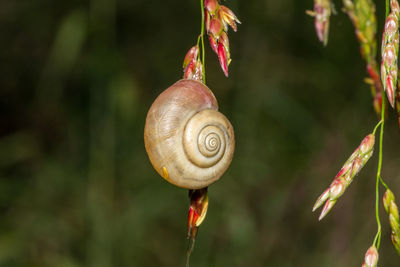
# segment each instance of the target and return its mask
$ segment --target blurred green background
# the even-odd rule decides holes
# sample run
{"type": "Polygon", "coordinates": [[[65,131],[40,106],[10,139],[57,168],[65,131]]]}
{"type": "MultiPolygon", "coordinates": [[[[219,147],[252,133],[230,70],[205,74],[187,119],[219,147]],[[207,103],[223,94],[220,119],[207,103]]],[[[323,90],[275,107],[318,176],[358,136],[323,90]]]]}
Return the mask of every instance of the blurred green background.
{"type": "MultiPolygon", "coordinates": [[[[159,93],[182,77],[181,65],[186,51],[195,43],[200,30],[200,1],[91,0],[87,1],[18,0],[0,2],[0,120],[0,266],[97,266],[184,266],[186,252],[186,219],[188,206],[187,191],[168,184],[153,169],[144,150],[143,131],[146,112],[159,93]]],[[[313,21],[304,11],[313,7],[312,0],[258,1],[229,0],[223,3],[234,11],[242,22],[237,33],[229,31],[232,59],[229,79],[224,77],[216,57],[207,44],[206,57],[207,83],[219,101],[220,109],[231,121],[235,129],[237,150],[231,167],[219,182],[209,187],[210,205],[207,217],[200,229],[190,266],[359,266],[376,233],[374,209],[377,152],[322,223],[311,210],[315,200],[329,184],[346,159],[375,125],[378,119],[373,110],[369,88],[363,81],[366,73],[351,23],[341,10],[341,1],[336,1],[338,14],[332,17],[329,45],[324,49],[315,36],[313,21]]],[[[390,111],[384,139],[383,177],[400,198],[400,145],[395,113],[390,111]]],[[[379,266],[400,266],[400,259],[391,245],[387,216],[380,206],[383,231],[379,266]]],[[[384,1],[377,1],[379,40],[384,18],[384,1]]]]}

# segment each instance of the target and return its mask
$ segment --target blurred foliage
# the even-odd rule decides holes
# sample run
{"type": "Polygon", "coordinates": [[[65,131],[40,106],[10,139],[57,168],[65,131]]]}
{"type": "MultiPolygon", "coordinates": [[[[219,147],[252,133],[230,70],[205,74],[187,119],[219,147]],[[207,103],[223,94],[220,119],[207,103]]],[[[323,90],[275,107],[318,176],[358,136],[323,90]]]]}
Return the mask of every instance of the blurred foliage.
{"type": "MultiPolygon", "coordinates": [[[[20,0],[0,2],[0,95],[0,176],[0,266],[97,266],[182,266],[185,260],[186,238],[187,191],[168,184],[152,169],[144,150],[143,129],[147,110],[157,95],[182,76],[181,65],[186,51],[195,43],[200,30],[199,1],[107,0],[76,1],[20,0]]],[[[377,164],[376,154],[324,221],[318,222],[318,214],[310,213],[314,202],[364,136],[370,133],[378,120],[373,110],[368,86],[363,83],[365,69],[351,23],[338,7],[338,15],[332,17],[330,43],[323,49],[314,32],[313,19],[305,15],[305,9],[312,9],[312,1],[246,1],[232,0],[226,3],[243,22],[237,33],[230,33],[232,60],[229,79],[225,78],[211,49],[207,46],[206,60],[207,82],[219,100],[220,110],[230,118],[235,129],[237,150],[231,167],[219,182],[209,188],[210,206],[207,218],[201,227],[191,261],[194,266],[360,266],[376,231],[374,212],[374,187],[377,164]]],[[[385,134],[383,175],[395,194],[400,194],[400,142],[394,114],[390,112],[385,134]]],[[[390,242],[389,227],[381,208],[384,229],[379,266],[399,266],[400,261],[390,242]]],[[[383,26],[384,2],[376,0],[380,33],[383,26]]]]}

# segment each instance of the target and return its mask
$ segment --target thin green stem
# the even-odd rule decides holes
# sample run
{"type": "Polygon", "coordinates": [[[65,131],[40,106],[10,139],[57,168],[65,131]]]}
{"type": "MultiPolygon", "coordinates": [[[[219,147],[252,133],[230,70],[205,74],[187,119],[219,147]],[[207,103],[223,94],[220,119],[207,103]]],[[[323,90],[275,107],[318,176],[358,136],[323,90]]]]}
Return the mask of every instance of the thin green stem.
{"type": "MultiPolygon", "coordinates": [[[[383,150],[383,137],[384,131],[385,109],[385,97],[383,94],[382,99],[381,116],[380,127],[379,150],[378,163],[378,167],[376,181],[376,191],[375,208],[375,212],[378,230],[376,235],[374,239],[374,243],[373,244],[379,249],[381,237],[381,225],[379,215],[379,185],[380,181],[386,188],[388,188],[381,177],[382,164],[383,150]]],[[[389,0],[386,0],[386,19],[389,14],[389,0]]],[[[376,129],[375,127],[374,132],[375,134],[376,129]]]]}
{"type": "Polygon", "coordinates": [[[199,46],[201,38],[201,33],[198,37],[197,42],[197,46],[199,46]]]}
{"type": "Polygon", "coordinates": [[[383,141],[385,113],[385,97],[382,97],[381,119],[380,137],[379,140],[379,149],[378,166],[376,182],[376,199],[375,208],[376,218],[378,229],[377,234],[374,241],[374,245],[376,244],[377,249],[379,249],[381,236],[381,225],[379,215],[379,182],[381,182],[385,185],[381,177],[382,164],[383,150],[383,141]]]}
{"type": "Polygon", "coordinates": [[[386,0],[386,11],[385,18],[387,18],[389,14],[390,9],[389,8],[390,2],[389,4],[390,0],[386,0]]]}
{"type": "Polygon", "coordinates": [[[379,228],[377,233],[376,234],[375,238],[374,239],[373,246],[377,247],[377,249],[379,249],[381,234],[381,229],[379,228]],[[378,246],[377,246],[376,242],[377,243],[378,240],[378,246]]]}
{"type": "Polygon", "coordinates": [[[385,182],[383,180],[381,176],[380,177],[380,181],[383,186],[388,190],[389,190],[389,188],[385,182]]]}
{"type": "Polygon", "coordinates": [[[202,50],[201,52],[202,56],[202,60],[203,78],[203,83],[206,84],[206,80],[205,63],[205,54],[204,37],[204,31],[205,19],[204,8],[204,4],[203,0],[200,0],[201,4],[201,12],[202,16],[201,27],[201,33],[200,37],[201,37],[202,50]]]}
{"type": "Polygon", "coordinates": [[[384,121],[380,120],[382,121],[379,121],[377,125],[375,127],[373,131],[373,134],[374,136],[378,128],[382,123],[384,121]]]}
{"type": "MultiPolygon", "coordinates": [[[[373,131],[373,134],[374,136],[378,128],[384,121],[385,120],[380,120],[376,126],[375,127],[373,131]]],[[[383,180],[380,174],[380,178],[379,178],[382,185],[387,189],[389,189],[389,188],[385,182],[383,180]]],[[[381,146],[380,147],[381,149],[381,146]]]]}

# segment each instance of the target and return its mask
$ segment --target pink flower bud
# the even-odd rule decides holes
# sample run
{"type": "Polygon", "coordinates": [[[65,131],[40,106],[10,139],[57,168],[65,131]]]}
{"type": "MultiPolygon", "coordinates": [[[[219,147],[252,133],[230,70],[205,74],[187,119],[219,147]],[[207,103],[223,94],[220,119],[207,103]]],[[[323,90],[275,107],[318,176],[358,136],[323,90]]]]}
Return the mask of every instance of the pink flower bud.
{"type": "Polygon", "coordinates": [[[223,26],[220,20],[215,18],[213,18],[210,20],[208,32],[217,40],[218,40],[220,35],[223,30],[223,26]]]}
{"type": "Polygon", "coordinates": [[[394,15],[398,17],[400,16],[400,11],[399,4],[397,0],[391,0],[390,3],[391,13],[392,11],[394,15]]]}
{"type": "Polygon", "coordinates": [[[386,79],[385,83],[386,85],[386,94],[390,104],[391,104],[392,107],[394,107],[395,98],[394,97],[394,90],[395,86],[394,83],[395,83],[392,77],[393,76],[387,76],[386,79]]]}
{"type": "Polygon", "coordinates": [[[228,77],[228,65],[226,51],[222,43],[219,43],[218,46],[218,57],[220,64],[221,67],[226,77],[228,77]]]}
{"type": "Polygon", "coordinates": [[[328,199],[325,204],[322,210],[320,215],[319,220],[322,220],[326,215],[333,207],[335,204],[337,200],[332,200],[328,199]]]}
{"type": "Polygon", "coordinates": [[[394,14],[392,13],[390,13],[386,19],[385,25],[384,28],[384,38],[388,39],[392,39],[394,35],[398,28],[398,20],[394,14]]]}
{"type": "Polygon", "coordinates": [[[184,70],[184,74],[183,78],[186,79],[192,79],[193,75],[194,77],[195,72],[195,68],[196,66],[195,61],[191,61],[186,67],[184,70]]]}
{"type": "Polygon", "coordinates": [[[384,51],[382,56],[384,60],[384,64],[387,66],[393,65],[397,57],[396,54],[396,50],[393,44],[387,44],[385,47],[384,51]]]}
{"type": "Polygon", "coordinates": [[[211,35],[209,35],[209,41],[212,49],[217,55],[218,53],[218,46],[217,42],[213,36],[211,35]]]}
{"type": "Polygon", "coordinates": [[[207,10],[212,14],[210,15],[214,15],[216,10],[219,6],[218,2],[216,1],[218,0],[204,0],[204,5],[207,10]]]}
{"type": "Polygon", "coordinates": [[[396,93],[397,74],[398,70],[397,62],[398,58],[399,38],[399,32],[398,30],[399,26],[398,5],[397,1],[392,1],[391,4],[394,8],[386,19],[385,24],[384,31],[382,39],[382,46],[381,51],[382,55],[381,68],[381,77],[383,86],[389,101],[392,107],[394,108],[396,93]]]}
{"type": "Polygon", "coordinates": [[[229,44],[229,40],[227,35],[226,32],[222,32],[219,39],[219,43],[222,43],[227,53],[228,63],[230,58],[229,44]]]}
{"type": "Polygon", "coordinates": [[[222,21],[224,25],[225,31],[228,31],[228,24],[235,32],[237,31],[237,27],[236,23],[241,23],[233,12],[228,8],[226,6],[220,5],[219,9],[218,10],[218,18],[222,21]]]}
{"type": "Polygon", "coordinates": [[[350,162],[346,162],[345,164],[337,174],[334,179],[335,179],[341,176],[345,176],[346,174],[350,169],[352,165],[352,161],[348,161],[350,162]]]}
{"type": "Polygon", "coordinates": [[[202,66],[201,61],[197,60],[198,61],[191,61],[188,66],[184,69],[184,74],[183,78],[186,79],[191,79],[199,81],[202,81],[203,79],[203,70],[202,66]]]}
{"type": "Polygon", "coordinates": [[[346,188],[346,180],[342,177],[338,177],[340,178],[335,179],[330,187],[330,192],[329,196],[331,200],[335,200],[341,196],[344,192],[346,188]]]}
{"type": "Polygon", "coordinates": [[[321,206],[328,198],[330,194],[330,188],[329,188],[325,190],[319,197],[314,205],[312,212],[313,210],[313,212],[321,206]]]}
{"type": "Polygon", "coordinates": [[[383,196],[383,204],[386,211],[387,212],[389,213],[390,211],[390,205],[393,200],[393,202],[395,201],[395,197],[391,190],[387,189],[383,196]]]}
{"type": "Polygon", "coordinates": [[[199,51],[199,47],[196,45],[197,46],[193,46],[187,53],[184,59],[183,64],[183,68],[185,69],[188,65],[191,62],[197,59],[199,51]]]}
{"type": "Polygon", "coordinates": [[[365,260],[366,266],[371,267],[376,267],[377,265],[378,259],[379,257],[378,252],[375,246],[371,246],[367,251],[365,255],[365,260]]]}
{"type": "Polygon", "coordinates": [[[359,148],[360,150],[361,157],[362,157],[366,154],[370,153],[371,149],[372,151],[375,143],[375,136],[372,134],[370,134],[366,136],[362,141],[359,148]]]}
{"type": "Polygon", "coordinates": [[[351,183],[351,179],[350,177],[353,177],[357,175],[360,170],[361,170],[364,165],[363,166],[363,162],[362,158],[359,157],[357,158],[353,161],[351,172],[348,176],[349,176],[350,179],[349,180],[351,183]]]}
{"type": "Polygon", "coordinates": [[[329,0],[318,0],[320,1],[315,1],[314,7],[314,11],[311,16],[315,16],[315,21],[314,23],[317,35],[319,40],[325,45],[327,45],[329,32],[329,20],[331,12],[331,4],[329,0]]]}

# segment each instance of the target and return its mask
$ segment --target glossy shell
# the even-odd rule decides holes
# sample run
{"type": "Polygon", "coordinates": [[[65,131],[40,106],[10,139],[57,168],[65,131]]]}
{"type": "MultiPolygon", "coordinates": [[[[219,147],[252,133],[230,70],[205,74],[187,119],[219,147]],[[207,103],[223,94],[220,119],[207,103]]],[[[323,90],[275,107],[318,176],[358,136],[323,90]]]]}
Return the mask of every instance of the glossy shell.
{"type": "Polygon", "coordinates": [[[164,179],[177,186],[190,189],[197,189],[206,187],[220,178],[230,165],[234,151],[234,134],[232,126],[226,117],[218,111],[218,104],[210,89],[200,82],[192,80],[180,80],[160,94],[152,105],[147,115],[144,136],[146,150],[153,166],[164,179]]]}

